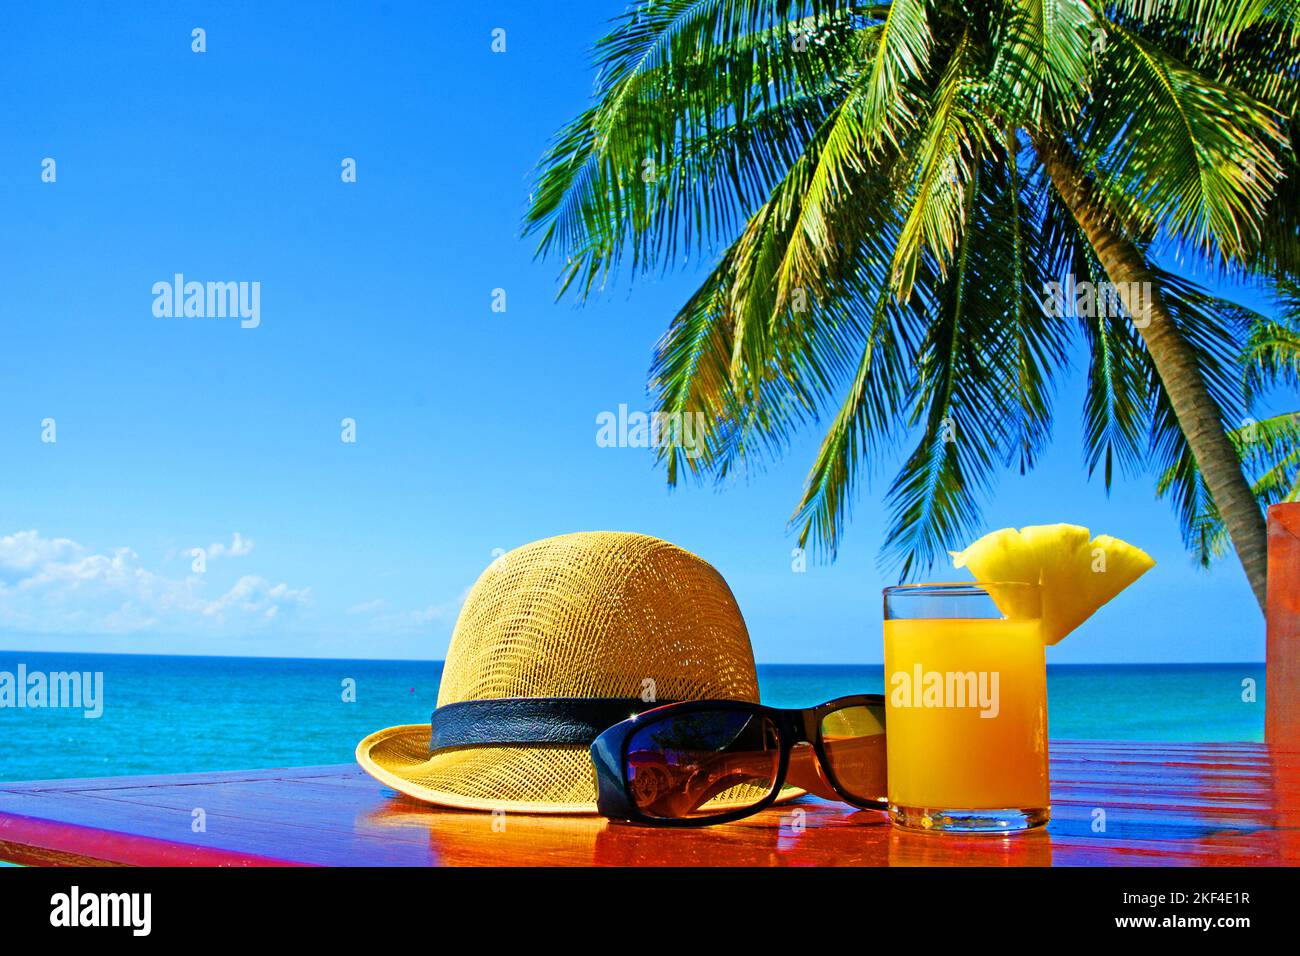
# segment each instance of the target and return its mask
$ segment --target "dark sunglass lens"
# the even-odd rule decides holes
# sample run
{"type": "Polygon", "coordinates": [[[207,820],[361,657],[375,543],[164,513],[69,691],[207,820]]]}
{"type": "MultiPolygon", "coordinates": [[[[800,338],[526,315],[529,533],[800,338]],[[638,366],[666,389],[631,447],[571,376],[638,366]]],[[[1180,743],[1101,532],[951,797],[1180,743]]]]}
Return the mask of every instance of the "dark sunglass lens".
{"type": "Polygon", "coordinates": [[[780,763],[779,729],[769,718],[745,711],[721,710],[669,715],[649,722],[630,736],[625,765],[630,794],[635,806],[647,816],[663,819],[716,816],[756,805],[773,791],[780,763]]]}
{"type": "Polygon", "coordinates": [[[883,707],[849,706],[832,712],[824,717],[821,724],[822,740],[830,771],[841,788],[854,798],[864,802],[884,802],[886,798],[886,742],[883,707]]]}

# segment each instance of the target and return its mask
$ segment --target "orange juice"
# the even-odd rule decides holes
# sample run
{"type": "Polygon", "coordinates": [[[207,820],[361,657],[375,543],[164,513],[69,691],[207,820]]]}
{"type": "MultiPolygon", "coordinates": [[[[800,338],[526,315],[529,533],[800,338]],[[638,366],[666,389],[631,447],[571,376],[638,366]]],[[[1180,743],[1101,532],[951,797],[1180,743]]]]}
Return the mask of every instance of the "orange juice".
{"type": "Polygon", "coordinates": [[[884,622],[888,792],[891,805],[915,811],[1034,809],[1044,821],[1049,802],[1046,690],[1044,647],[1038,619],[892,619],[884,622]]]}

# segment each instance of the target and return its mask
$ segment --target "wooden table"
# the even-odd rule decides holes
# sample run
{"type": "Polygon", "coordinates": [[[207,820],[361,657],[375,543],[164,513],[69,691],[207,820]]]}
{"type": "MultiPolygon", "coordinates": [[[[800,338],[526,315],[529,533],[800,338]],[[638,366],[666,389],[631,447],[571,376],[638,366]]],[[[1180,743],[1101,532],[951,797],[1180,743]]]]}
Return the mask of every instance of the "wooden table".
{"type": "Polygon", "coordinates": [[[905,833],[889,827],[882,816],[809,797],[731,825],[672,832],[592,819],[509,814],[494,821],[493,815],[433,809],[392,793],[351,765],[163,776],[0,784],[0,859],[26,864],[243,865],[848,865],[1294,865],[1300,863],[1300,753],[1271,752],[1264,744],[1227,743],[1190,744],[1056,741],[1052,748],[1053,821],[1045,831],[1012,837],[959,837],[905,833]],[[193,832],[201,810],[205,831],[193,832]]]}

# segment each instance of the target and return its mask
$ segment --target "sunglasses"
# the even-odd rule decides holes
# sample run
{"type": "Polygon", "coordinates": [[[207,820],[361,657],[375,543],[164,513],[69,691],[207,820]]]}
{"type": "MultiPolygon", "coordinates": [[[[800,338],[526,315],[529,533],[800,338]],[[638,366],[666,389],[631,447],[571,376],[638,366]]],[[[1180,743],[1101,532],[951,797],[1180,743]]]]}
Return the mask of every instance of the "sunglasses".
{"type": "Polygon", "coordinates": [[[723,823],[753,814],[772,804],[787,786],[866,809],[886,810],[885,699],[879,695],[853,695],[805,709],[779,709],[741,701],[691,701],[656,707],[612,726],[597,735],[590,748],[597,779],[599,812],[608,817],[661,826],[696,826],[723,823]]]}

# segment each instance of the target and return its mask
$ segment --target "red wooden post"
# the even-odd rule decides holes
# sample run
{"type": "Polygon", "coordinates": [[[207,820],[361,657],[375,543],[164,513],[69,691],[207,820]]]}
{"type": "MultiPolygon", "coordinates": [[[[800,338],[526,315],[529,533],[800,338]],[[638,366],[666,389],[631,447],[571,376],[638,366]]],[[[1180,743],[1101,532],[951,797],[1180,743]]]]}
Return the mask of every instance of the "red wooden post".
{"type": "Polygon", "coordinates": [[[1266,741],[1274,750],[1300,750],[1300,503],[1282,503],[1268,509],[1268,540],[1269,544],[1266,664],[1266,741]]]}

